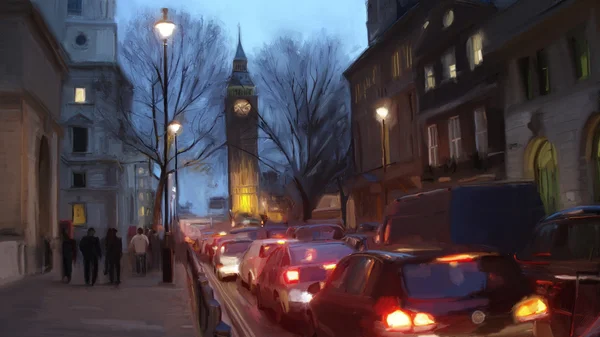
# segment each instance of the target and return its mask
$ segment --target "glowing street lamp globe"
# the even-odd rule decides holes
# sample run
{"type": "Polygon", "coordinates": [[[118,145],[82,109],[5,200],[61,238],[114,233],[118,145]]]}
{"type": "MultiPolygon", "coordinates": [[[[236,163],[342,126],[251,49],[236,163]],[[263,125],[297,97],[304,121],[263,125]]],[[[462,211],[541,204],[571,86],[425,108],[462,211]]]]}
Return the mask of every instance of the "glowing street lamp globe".
{"type": "Polygon", "coordinates": [[[380,107],[376,109],[377,116],[378,115],[381,119],[385,120],[388,115],[389,112],[387,108],[385,107],[380,107]]]}
{"type": "Polygon", "coordinates": [[[175,135],[179,134],[182,129],[182,125],[177,121],[175,120],[168,125],[168,130],[171,134],[175,134],[175,135]]]}
{"type": "Polygon", "coordinates": [[[155,27],[163,39],[167,39],[172,35],[174,31],[176,26],[173,22],[168,20],[167,17],[168,9],[164,8],[162,9],[163,13],[163,18],[155,24],[155,27]]]}

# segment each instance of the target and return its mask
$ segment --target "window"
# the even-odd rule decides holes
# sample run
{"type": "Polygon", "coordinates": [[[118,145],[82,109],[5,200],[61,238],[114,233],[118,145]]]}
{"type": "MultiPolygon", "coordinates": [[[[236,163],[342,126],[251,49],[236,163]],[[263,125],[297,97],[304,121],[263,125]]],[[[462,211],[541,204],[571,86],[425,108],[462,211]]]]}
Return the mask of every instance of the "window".
{"type": "Polygon", "coordinates": [[[459,159],[461,152],[461,139],[460,120],[458,116],[454,116],[448,120],[449,137],[450,145],[450,155],[452,159],[459,159]]]}
{"type": "Polygon", "coordinates": [[[436,84],[435,80],[435,76],[432,64],[424,68],[425,80],[425,91],[428,91],[434,88],[436,84]]]}
{"type": "Polygon", "coordinates": [[[409,69],[412,68],[412,46],[409,44],[408,44],[403,47],[404,53],[405,69],[409,69]]]}
{"type": "Polygon", "coordinates": [[[88,152],[88,129],[83,127],[72,127],[72,152],[77,153],[84,153],[88,152]]]}
{"type": "Polygon", "coordinates": [[[455,54],[454,49],[451,49],[442,56],[443,74],[443,76],[444,80],[455,79],[457,75],[456,70],[456,65],[455,54]]]}
{"type": "Polygon", "coordinates": [[[75,88],[74,97],[74,102],[77,103],[85,103],[86,101],[86,89],[84,88],[75,88]]]}
{"type": "Polygon", "coordinates": [[[518,64],[521,77],[525,94],[525,97],[529,100],[533,98],[533,76],[529,57],[524,57],[519,59],[518,64]]]}
{"type": "Polygon", "coordinates": [[[86,223],[86,211],[85,204],[79,203],[75,204],[72,204],[72,223],[77,226],[82,225],[86,223]]]}
{"type": "Polygon", "coordinates": [[[138,215],[139,217],[143,217],[145,213],[145,209],[144,206],[140,206],[139,210],[138,211],[138,215]]]}
{"type": "Polygon", "coordinates": [[[372,85],[375,85],[376,84],[377,74],[377,66],[374,66],[372,70],[372,85]]]}
{"type": "Polygon", "coordinates": [[[344,291],[343,285],[346,278],[350,269],[349,267],[351,260],[345,260],[337,266],[329,279],[328,288],[335,289],[340,291],[344,291]]]}
{"type": "Polygon", "coordinates": [[[429,125],[427,131],[428,129],[428,151],[429,165],[433,167],[439,166],[438,151],[438,138],[437,125],[429,125]]]}
{"type": "Polygon", "coordinates": [[[368,280],[374,265],[374,260],[366,257],[362,257],[357,259],[353,259],[350,268],[349,277],[346,278],[346,292],[350,294],[356,295],[360,295],[364,294],[367,288],[368,280]]]}
{"type": "Polygon", "coordinates": [[[534,235],[533,239],[520,256],[528,260],[542,260],[546,261],[565,260],[593,261],[600,258],[600,224],[597,219],[583,218],[581,219],[559,224],[555,223],[547,224],[540,228],[534,235]]]}
{"type": "Polygon", "coordinates": [[[72,175],[72,187],[75,188],[85,188],[86,186],[86,176],[85,172],[73,172],[72,175]]]}
{"type": "Polygon", "coordinates": [[[588,41],[585,36],[585,32],[586,31],[582,30],[574,34],[569,40],[574,63],[575,71],[577,80],[583,80],[588,78],[590,74],[591,69],[590,58],[590,50],[588,41]]]}
{"type": "Polygon", "coordinates": [[[469,38],[467,42],[467,54],[469,62],[470,68],[472,70],[474,70],[476,66],[480,65],[483,61],[483,52],[482,47],[483,37],[481,33],[477,33],[469,38]]]}
{"type": "Polygon", "coordinates": [[[546,51],[543,49],[536,52],[537,64],[537,70],[538,74],[539,86],[540,95],[547,95],[550,91],[550,84],[549,71],[548,56],[546,51]]]}
{"type": "Polygon", "coordinates": [[[488,149],[487,121],[486,112],[484,108],[480,108],[474,111],[474,116],[476,137],[475,142],[476,140],[476,148],[479,154],[483,154],[487,153],[488,149]]]}
{"type": "Polygon", "coordinates": [[[444,28],[448,28],[453,23],[454,19],[454,14],[453,10],[448,10],[445,14],[443,18],[443,24],[444,28]]]}
{"type": "Polygon", "coordinates": [[[361,94],[361,90],[360,83],[359,83],[355,85],[355,103],[358,103],[360,100],[361,94]]]}
{"type": "Polygon", "coordinates": [[[68,0],[67,9],[67,13],[70,15],[81,15],[82,13],[82,0],[68,0]]]}
{"type": "Polygon", "coordinates": [[[138,197],[140,201],[144,201],[144,193],[142,192],[141,191],[138,195],[138,197]]]}
{"type": "Polygon", "coordinates": [[[392,72],[393,78],[396,78],[400,76],[401,74],[401,70],[400,55],[399,51],[395,51],[392,56],[392,72]]]}

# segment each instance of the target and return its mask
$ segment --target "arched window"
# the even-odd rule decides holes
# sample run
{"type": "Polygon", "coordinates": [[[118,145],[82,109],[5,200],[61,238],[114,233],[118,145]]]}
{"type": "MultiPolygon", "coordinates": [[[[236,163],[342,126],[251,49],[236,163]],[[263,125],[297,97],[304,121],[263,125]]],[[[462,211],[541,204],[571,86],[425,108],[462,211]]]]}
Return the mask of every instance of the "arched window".
{"type": "Polygon", "coordinates": [[[547,214],[551,214],[555,212],[559,209],[559,176],[556,152],[555,147],[548,141],[544,141],[539,148],[535,158],[535,180],[547,214]]]}

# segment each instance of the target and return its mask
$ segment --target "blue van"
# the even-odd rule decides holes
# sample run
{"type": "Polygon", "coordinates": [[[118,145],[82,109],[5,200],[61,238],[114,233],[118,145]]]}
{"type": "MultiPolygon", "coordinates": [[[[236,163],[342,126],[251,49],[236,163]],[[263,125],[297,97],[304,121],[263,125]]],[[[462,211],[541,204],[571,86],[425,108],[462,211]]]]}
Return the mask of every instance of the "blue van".
{"type": "Polygon", "coordinates": [[[512,254],[522,249],[527,243],[538,221],[546,215],[535,184],[531,183],[486,183],[451,187],[405,196],[395,200],[387,207],[379,239],[383,245],[409,243],[445,243],[492,246],[502,253],[512,254]]]}

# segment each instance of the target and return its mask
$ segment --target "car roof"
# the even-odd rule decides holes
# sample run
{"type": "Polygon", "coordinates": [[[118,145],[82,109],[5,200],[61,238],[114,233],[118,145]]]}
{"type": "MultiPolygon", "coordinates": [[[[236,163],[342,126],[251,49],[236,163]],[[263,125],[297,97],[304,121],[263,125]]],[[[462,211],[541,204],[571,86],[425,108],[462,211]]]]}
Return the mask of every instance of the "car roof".
{"type": "Polygon", "coordinates": [[[258,244],[270,244],[277,243],[283,240],[284,241],[287,243],[294,243],[299,241],[295,239],[277,238],[269,238],[267,239],[256,240],[253,242],[256,242],[258,244]]]}
{"type": "Polygon", "coordinates": [[[229,238],[221,242],[220,243],[222,244],[236,242],[253,242],[252,240],[244,238],[229,238]]]}
{"type": "Polygon", "coordinates": [[[600,205],[588,205],[584,206],[580,206],[567,209],[560,211],[548,216],[541,221],[542,224],[549,221],[564,220],[576,218],[596,217],[600,217],[600,205]]]}
{"type": "Polygon", "coordinates": [[[290,247],[300,247],[304,246],[311,247],[319,246],[319,247],[328,245],[333,246],[341,245],[342,246],[348,246],[343,241],[335,240],[330,240],[308,241],[304,241],[296,240],[295,242],[291,242],[287,245],[290,247]]]}
{"type": "Polygon", "coordinates": [[[231,234],[243,233],[244,232],[256,231],[263,228],[264,227],[242,227],[244,228],[239,228],[231,230],[230,233],[231,234]]]}
{"type": "Polygon", "coordinates": [[[474,254],[483,253],[497,253],[497,250],[491,247],[479,245],[462,245],[440,244],[414,244],[410,245],[402,244],[396,244],[394,245],[384,246],[374,250],[369,250],[361,253],[376,256],[384,260],[393,261],[405,261],[417,259],[426,259],[449,255],[470,253],[474,254]]]}
{"type": "Polygon", "coordinates": [[[343,229],[340,225],[334,224],[329,224],[323,223],[325,224],[307,224],[298,226],[297,229],[303,228],[302,229],[319,227],[323,227],[327,226],[332,227],[338,227],[342,229],[343,229]]]}

